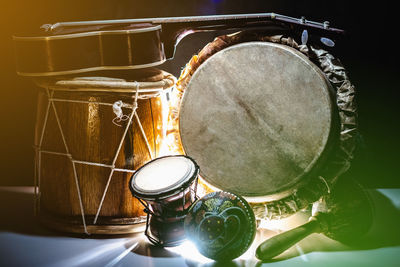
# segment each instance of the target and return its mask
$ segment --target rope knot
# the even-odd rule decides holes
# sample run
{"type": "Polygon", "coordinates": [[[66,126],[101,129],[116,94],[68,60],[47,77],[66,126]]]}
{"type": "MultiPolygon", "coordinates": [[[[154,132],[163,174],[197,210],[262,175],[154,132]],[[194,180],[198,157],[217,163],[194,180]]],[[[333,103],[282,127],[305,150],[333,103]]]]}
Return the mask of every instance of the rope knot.
{"type": "Polygon", "coordinates": [[[128,115],[124,115],[123,112],[122,107],[126,107],[129,106],[125,104],[120,100],[115,102],[114,103],[112,106],[113,111],[116,117],[112,120],[113,124],[114,124],[117,126],[122,127],[122,125],[118,123],[125,121],[129,119],[129,117],[128,115]]]}

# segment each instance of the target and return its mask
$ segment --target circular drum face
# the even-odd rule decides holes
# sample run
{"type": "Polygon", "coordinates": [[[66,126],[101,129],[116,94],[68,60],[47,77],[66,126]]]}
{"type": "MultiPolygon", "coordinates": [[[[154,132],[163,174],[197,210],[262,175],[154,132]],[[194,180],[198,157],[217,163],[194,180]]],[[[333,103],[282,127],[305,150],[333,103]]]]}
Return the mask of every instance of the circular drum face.
{"type": "Polygon", "coordinates": [[[200,66],[193,75],[185,91],[180,112],[180,128],[182,141],[186,154],[194,158],[202,168],[201,175],[209,183],[217,188],[250,197],[272,196],[278,194],[290,194],[294,188],[303,182],[307,174],[316,164],[327,145],[331,130],[333,109],[330,84],[320,69],[299,52],[286,46],[265,42],[249,42],[232,46],[213,55],[200,66]]]}
{"type": "Polygon", "coordinates": [[[132,189],[134,190],[136,195],[145,199],[160,197],[164,196],[167,197],[178,189],[183,187],[186,183],[191,181],[196,171],[195,165],[190,158],[183,156],[169,156],[156,159],[148,163],[139,169],[134,175],[131,182],[132,189]]]}

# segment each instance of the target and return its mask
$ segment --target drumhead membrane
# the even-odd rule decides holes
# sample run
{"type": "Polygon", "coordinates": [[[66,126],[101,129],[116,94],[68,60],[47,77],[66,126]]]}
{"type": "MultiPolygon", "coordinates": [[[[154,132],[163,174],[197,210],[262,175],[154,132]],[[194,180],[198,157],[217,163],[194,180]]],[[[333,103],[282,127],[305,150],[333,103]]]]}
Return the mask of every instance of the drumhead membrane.
{"type": "Polygon", "coordinates": [[[218,188],[248,197],[257,197],[272,196],[278,194],[282,197],[288,195],[306,180],[307,175],[316,165],[327,144],[331,129],[333,110],[331,85],[321,70],[306,57],[295,49],[282,45],[266,42],[248,42],[231,46],[218,52],[205,61],[192,76],[183,96],[179,122],[182,142],[186,154],[196,159],[197,163],[202,167],[201,174],[205,181],[218,188]]]}
{"type": "Polygon", "coordinates": [[[169,197],[168,196],[180,188],[186,186],[186,184],[192,180],[196,173],[196,167],[194,163],[190,158],[183,156],[168,156],[164,157],[161,157],[149,162],[143,166],[132,176],[131,183],[131,187],[135,192],[133,193],[146,199],[151,198],[157,198],[163,196],[169,197]]]}

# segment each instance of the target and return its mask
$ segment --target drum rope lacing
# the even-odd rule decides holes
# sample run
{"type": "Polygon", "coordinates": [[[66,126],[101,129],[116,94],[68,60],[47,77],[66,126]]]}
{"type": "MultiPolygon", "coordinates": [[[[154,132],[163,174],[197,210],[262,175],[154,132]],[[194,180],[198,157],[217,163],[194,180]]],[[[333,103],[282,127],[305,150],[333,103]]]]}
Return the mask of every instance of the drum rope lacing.
{"type": "MultiPolygon", "coordinates": [[[[71,91],[68,89],[63,89],[46,86],[45,89],[48,99],[48,101],[42,129],[41,129],[39,145],[35,147],[36,153],[34,185],[35,203],[35,214],[39,213],[40,203],[40,181],[41,175],[40,171],[41,165],[41,157],[42,153],[57,155],[67,156],[72,164],[74,179],[77,190],[83,227],[86,234],[90,235],[86,222],[81,193],[79,185],[78,176],[76,169],[76,164],[83,164],[110,168],[110,173],[100,202],[94,219],[92,224],[96,224],[107,192],[113,175],[115,171],[132,173],[136,170],[128,169],[116,168],[115,164],[130,126],[135,118],[149,153],[151,159],[154,158],[150,145],[145,133],[141,122],[136,111],[138,107],[137,103],[138,99],[147,99],[159,96],[164,88],[148,89],[140,89],[140,82],[134,82],[135,90],[132,104],[123,103],[121,100],[111,103],[65,99],[53,97],[55,91],[71,91]],[[115,122],[127,121],[125,128],[112,162],[110,165],[96,162],[83,161],[74,159],[70,152],[56,108],[55,102],[63,102],[101,105],[113,107],[113,111],[116,116],[111,123],[123,127],[115,122]],[[43,151],[42,146],[46,128],[51,107],[53,111],[66,153],[44,150],[43,151]],[[122,107],[133,110],[129,115],[123,115],[122,107]],[[138,95],[141,91],[147,94],[138,95]]],[[[111,89],[110,91],[120,92],[121,91],[111,89]]],[[[142,217],[137,219],[141,221],[142,217]]]]}

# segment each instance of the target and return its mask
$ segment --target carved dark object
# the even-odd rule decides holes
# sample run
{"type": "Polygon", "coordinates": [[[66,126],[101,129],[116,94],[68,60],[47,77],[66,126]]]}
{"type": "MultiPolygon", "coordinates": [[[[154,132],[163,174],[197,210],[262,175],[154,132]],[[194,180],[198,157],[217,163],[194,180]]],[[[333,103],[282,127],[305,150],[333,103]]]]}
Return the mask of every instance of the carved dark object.
{"type": "Polygon", "coordinates": [[[248,203],[240,196],[226,192],[212,192],[195,202],[190,209],[185,220],[185,232],[188,238],[194,242],[200,252],[205,256],[215,260],[221,261],[230,260],[240,256],[249,248],[255,236],[256,228],[255,218],[252,210],[248,203]]]}

